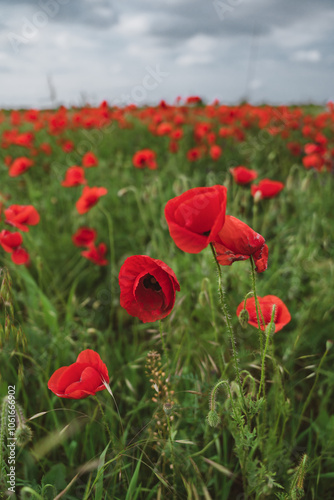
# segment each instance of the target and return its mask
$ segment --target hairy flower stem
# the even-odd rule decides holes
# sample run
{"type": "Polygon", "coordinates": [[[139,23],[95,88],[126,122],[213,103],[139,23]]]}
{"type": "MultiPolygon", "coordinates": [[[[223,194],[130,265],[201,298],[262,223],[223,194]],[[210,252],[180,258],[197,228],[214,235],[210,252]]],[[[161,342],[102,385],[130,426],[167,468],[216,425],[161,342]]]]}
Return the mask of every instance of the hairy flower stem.
{"type": "Polygon", "coordinates": [[[222,274],[220,265],[218,261],[215,249],[212,242],[210,245],[217,269],[218,284],[220,303],[226,323],[228,332],[230,339],[232,349],[235,371],[236,371],[237,381],[239,387],[240,393],[245,411],[247,411],[247,408],[244,396],[242,384],[240,374],[239,364],[236,346],[236,342],[226,303],[225,302],[225,296],[222,281],[222,274]]]}
{"type": "Polygon", "coordinates": [[[267,353],[272,327],[274,321],[275,313],[276,306],[274,304],[272,311],[271,319],[265,333],[266,335],[266,342],[265,344],[264,351],[262,354],[261,375],[260,384],[258,394],[258,399],[261,395],[261,388],[262,390],[264,400],[265,398],[265,358],[267,353]]]}
{"type": "Polygon", "coordinates": [[[251,267],[252,283],[252,287],[255,303],[256,311],[258,326],[259,337],[260,347],[260,353],[262,360],[263,358],[263,333],[260,327],[261,322],[260,324],[259,306],[256,289],[255,265],[255,264],[252,256],[250,256],[251,267]]]}

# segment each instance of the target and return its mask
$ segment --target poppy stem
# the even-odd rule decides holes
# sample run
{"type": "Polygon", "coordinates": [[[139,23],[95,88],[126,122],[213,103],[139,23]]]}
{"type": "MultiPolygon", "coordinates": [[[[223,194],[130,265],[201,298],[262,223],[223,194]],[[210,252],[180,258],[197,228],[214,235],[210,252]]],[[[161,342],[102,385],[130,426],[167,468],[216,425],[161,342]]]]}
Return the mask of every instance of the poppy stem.
{"type": "MultiPolygon", "coordinates": [[[[254,260],[252,256],[250,256],[251,267],[252,285],[253,292],[255,303],[259,334],[260,350],[261,359],[263,359],[263,333],[261,329],[261,326],[259,309],[261,313],[261,317],[262,315],[262,311],[260,310],[258,301],[256,289],[255,265],[254,260]]],[[[263,325],[265,326],[264,318],[262,317],[263,325]]]]}
{"type": "Polygon", "coordinates": [[[276,307],[275,304],[273,306],[271,318],[269,325],[267,327],[265,332],[266,336],[266,341],[263,354],[262,357],[261,372],[261,376],[259,389],[258,394],[258,398],[260,398],[261,394],[261,389],[262,387],[263,396],[265,400],[265,359],[269,344],[269,340],[271,335],[272,327],[274,320],[276,307]]]}
{"type": "Polygon", "coordinates": [[[225,294],[222,282],[222,274],[220,265],[218,261],[215,249],[213,243],[210,243],[210,245],[217,269],[218,284],[220,303],[226,323],[228,332],[230,339],[232,349],[235,371],[236,371],[237,381],[240,391],[241,397],[246,412],[247,408],[243,391],[240,374],[239,363],[236,346],[236,342],[227,306],[225,302],[225,294]]]}
{"type": "Polygon", "coordinates": [[[166,360],[167,365],[169,365],[169,359],[167,350],[165,341],[163,335],[162,321],[160,319],[159,321],[159,329],[160,337],[162,344],[164,356],[166,360]]]}

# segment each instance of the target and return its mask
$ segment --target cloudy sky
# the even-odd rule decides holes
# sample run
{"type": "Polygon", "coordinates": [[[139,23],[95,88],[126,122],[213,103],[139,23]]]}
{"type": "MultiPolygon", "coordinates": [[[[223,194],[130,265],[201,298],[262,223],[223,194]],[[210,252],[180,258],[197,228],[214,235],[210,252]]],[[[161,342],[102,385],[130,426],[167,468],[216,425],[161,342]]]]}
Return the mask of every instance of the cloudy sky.
{"type": "Polygon", "coordinates": [[[0,107],[46,107],[53,104],[78,105],[88,102],[96,104],[105,99],[111,104],[154,103],[164,98],[171,104],[177,96],[199,95],[210,103],[216,98],[225,103],[237,103],[244,98],[254,103],[291,103],[312,102],[323,103],[334,99],[334,0],[100,0],[0,0],[0,62],[1,78],[0,107]]]}

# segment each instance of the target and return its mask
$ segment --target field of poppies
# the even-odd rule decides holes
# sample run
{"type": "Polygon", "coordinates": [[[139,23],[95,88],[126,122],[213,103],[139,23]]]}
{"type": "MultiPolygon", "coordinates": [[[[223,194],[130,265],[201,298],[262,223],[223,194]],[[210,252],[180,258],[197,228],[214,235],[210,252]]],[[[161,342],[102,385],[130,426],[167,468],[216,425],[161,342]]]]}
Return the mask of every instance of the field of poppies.
{"type": "Polygon", "coordinates": [[[156,107],[109,107],[105,101],[98,107],[45,110],[0,111],[0,315],[0,498],[45,499],[222,499],[332,499],[334,488],[333,317],[334,105],[300,107],[205,104],[196,96],[169,105],[163,101],[156,107]]]}

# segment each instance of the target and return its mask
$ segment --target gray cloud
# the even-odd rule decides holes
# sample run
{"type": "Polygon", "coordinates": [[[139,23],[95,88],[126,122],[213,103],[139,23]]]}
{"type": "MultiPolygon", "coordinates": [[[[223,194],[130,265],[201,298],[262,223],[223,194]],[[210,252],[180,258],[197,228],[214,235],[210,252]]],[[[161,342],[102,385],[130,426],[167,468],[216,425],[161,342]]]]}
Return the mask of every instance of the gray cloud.
{"type": "Polygon", "coordinates": [[[333,43],[334,5],[332,0],[311,1],[303,0],[277,0],[270,2],[263,0],[172,0],[163,3],[152,0],[128,0],[124,3],[105,0],[57,0],[40,1],[17,0],[14,7],[12,0],[1,0],[3,22],[0,26],[0,62],[2,69],[2,90],[0,106],[32,106],[47,105],[48,93],[46,74],[51,75],[59,101],[68,104],[79,101],[82,91],[95,102],[118,99],[124,94],[135,100],[141,92],[147,102],[154,102],[164,98],[171,101],[178,95],[198,94],[211,101],[216,97],[228,102],[238,101],[246,96],[253,101],[286,102],[309,100],[323,102],[332,97],[333,65],[333,43]],[[154,67],[158,64],[169,75],[154,88],[138,90],[143,84],[148,67],[154,67]],[[48,12],[46,5],[56,5],[57,12],[47,14],[47,23],[38,22],[37,12],[48,12]],[[227,14],[222,17],[217,5],[228,5],[227,14]],[[33,34],[23,30],[26,20],[32,24],[33,34]],[[10,38],[13,34],[22,38],[17,47],[10,38]]]}

